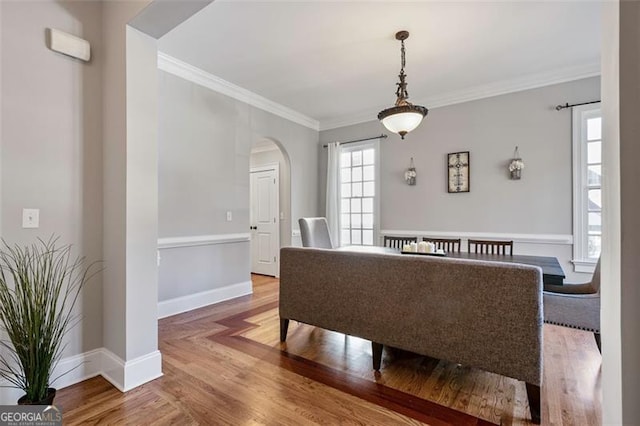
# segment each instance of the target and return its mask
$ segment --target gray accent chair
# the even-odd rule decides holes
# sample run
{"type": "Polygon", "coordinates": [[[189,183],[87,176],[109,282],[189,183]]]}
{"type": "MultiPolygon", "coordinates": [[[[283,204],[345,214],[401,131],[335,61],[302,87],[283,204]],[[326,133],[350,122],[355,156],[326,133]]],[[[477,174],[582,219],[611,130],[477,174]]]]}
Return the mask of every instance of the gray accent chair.
{"type": "Polygon", "coordinates": [[[584,330],[593,332],[598,348],[601,352],[600,323],[600,258],[596,266],[591,282],[582,284],[567,284],[559,286],[551,285],[545,285],[543,294],[544,320],[547,323],[584,330]]]}
{"type": "Polygon", "coordinates": [[[325,217],[314,217],[310,218],[299,218],[299,225],[303,247],[311,247],[318,248],[333,249],[334,247],[330,234],[328,224],[325,217]]]}

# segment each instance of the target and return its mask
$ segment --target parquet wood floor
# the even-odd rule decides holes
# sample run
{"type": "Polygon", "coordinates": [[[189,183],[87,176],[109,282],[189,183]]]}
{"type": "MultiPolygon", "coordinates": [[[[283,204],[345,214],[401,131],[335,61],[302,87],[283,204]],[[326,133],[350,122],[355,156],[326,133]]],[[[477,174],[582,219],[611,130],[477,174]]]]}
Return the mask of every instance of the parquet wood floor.
{"type": "MultiPolygon", "coordinates": [[[[63,408],[65,424],[127,424],[234,425],[257,424],[273,425],[340,424],[388,425],[402,424],[465,425],[501,424],[506,425],[530,424],[524,383],[490,373],[397,350],[384,350],[382,372],[374,373],[371,368],[371,347],[368,341],[292,322],[286,345],[279,344],[278,283],[276,279],[255,275],[253,295],[196,310],[159,321],[159,344],[163,359],[164,376],[125,394],[121,393],[100,376],[59,391],[55,402],[63,408]]],[[[601,359],[590,333],[545,325],[544,381],[542,389],[542,423],[552,425],[599,425],[601,421],[600,371],[601,359]]]]}

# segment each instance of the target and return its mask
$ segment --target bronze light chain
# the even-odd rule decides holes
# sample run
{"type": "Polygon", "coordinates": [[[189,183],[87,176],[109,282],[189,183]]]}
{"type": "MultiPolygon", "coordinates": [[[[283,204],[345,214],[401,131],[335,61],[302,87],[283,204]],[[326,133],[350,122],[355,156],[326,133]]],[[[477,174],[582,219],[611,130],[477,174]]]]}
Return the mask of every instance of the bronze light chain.
{"type": "MultiPolygon", "coordinates": [[[[428,113],[428,109],[423,106],[413,105],[407,100],[409,96],[407,90],[406,75],[404,71],[406,63],[406,58],[404,40],[409,37],[409,31],[400,31],[396,33],[395,38],[401,42],[401,68],[397,85],[396,93],[396,100],[394,106],[383,110],[379,113],[377,117],[383,124],[389,130],[400,135],[402,140],[408,132],[416,127],[428,113]],[[421,116],[418,121],[411,124],[411,128],[407,130],[403,128],[395,128],[399,124],[403,127],[405,124],[395,123],[397,124],[385,123],[385,119],[389,117],[407,113],[414,114],[420,114],[421,116]]],[[[411,120],[406,124],[409,125],[411,120]]]]}
{"type": "Polygon", "coordinates": [[[405,55],[405,51],[404,38],[401,41],[401,70],[399,76],[400,82],[395,84],[398,86],[396,92],[397,99],[396,100],[396,106],[398,106],[406,104],[406,99],[409,97],[407,89],[406,76],[404,70],[406,62],[405,55]]]}

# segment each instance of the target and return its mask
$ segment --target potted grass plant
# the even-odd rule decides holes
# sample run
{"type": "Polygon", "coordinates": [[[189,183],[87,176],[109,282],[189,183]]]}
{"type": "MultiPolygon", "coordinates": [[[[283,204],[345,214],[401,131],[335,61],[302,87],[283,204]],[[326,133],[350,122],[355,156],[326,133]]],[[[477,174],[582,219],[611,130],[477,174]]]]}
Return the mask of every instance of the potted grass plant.
{"type": "Polygon", "coordinates": [[[9,245],[3,240],[0,246],[0,324],[3,334],[0,340],[0,378],[5,382],[5,386],[22,389],[26,394],[18,400],[18,404],[52,405],[56,390],[50,386],[57,379],[70,371],[62,372],[58,377],[51,377],[65,347],[63,340],[66,334],[80,319],[74,310],[82,288],[93,273],[93,265],[85,266],[84,258],[72,257],[71,245],[57,246],[58,239],[52,237],[48,241],[40,240],[29,246],[9,245]]]}

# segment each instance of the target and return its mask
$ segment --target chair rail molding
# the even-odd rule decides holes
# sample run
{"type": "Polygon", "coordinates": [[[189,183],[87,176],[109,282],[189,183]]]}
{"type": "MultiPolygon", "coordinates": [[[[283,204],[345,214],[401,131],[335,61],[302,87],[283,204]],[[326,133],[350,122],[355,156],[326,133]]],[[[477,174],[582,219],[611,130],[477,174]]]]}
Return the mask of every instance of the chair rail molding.
{"type": "Polygon", "coordinates": [[[249,242],[251,237],[250,233],[230,233],[228,234],[200,235],[190,236],[175,237],[159,238],[157,244],[159,250],[173,248],[188,247],[234,243],[249,242]]]}
{"type": "Polygon", "coordinates": [[[522,234],[500,233],[476,232],[433,231],[403,230],[380,230],[380,239],[385,235],[447,238],[474,239],[499,240],[512,240],[516,243],[538,244],[573,245],[573,236],[569,234],[522,234]]]}

